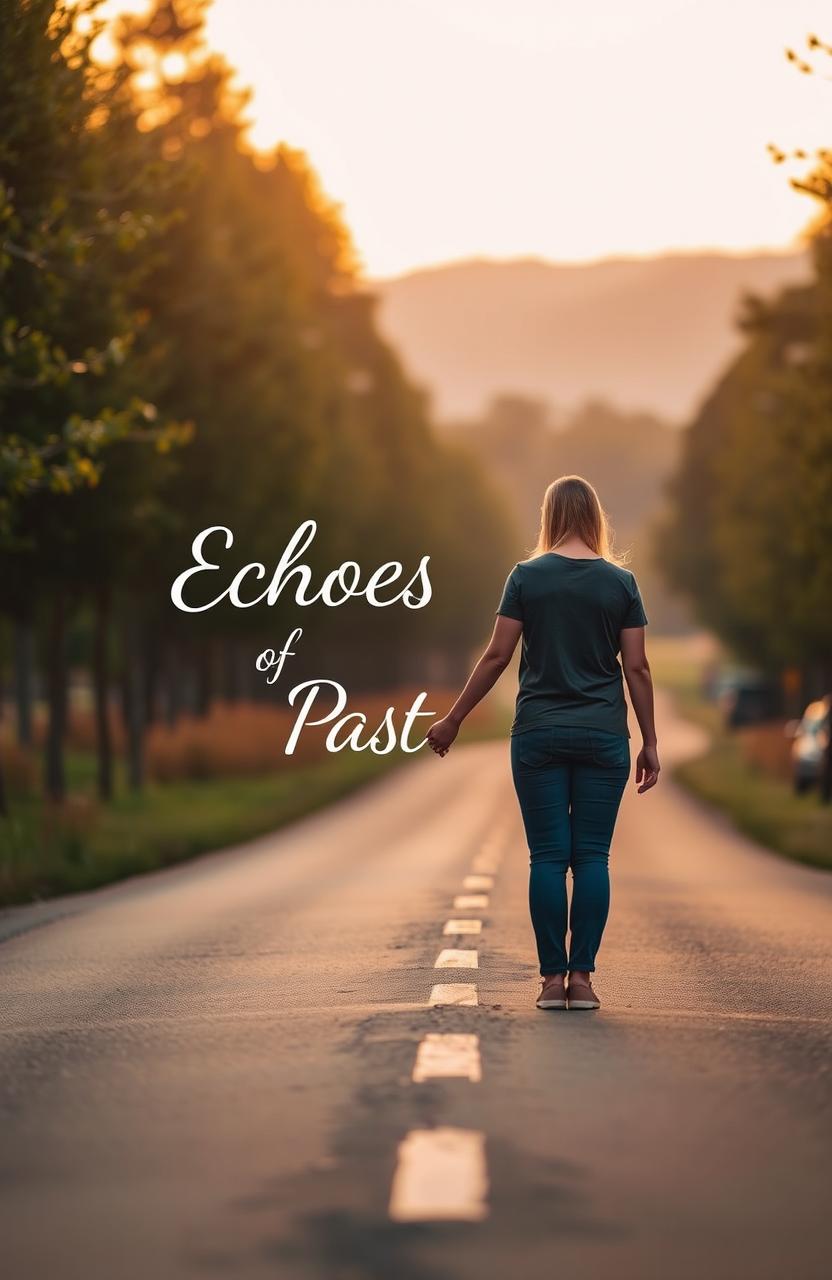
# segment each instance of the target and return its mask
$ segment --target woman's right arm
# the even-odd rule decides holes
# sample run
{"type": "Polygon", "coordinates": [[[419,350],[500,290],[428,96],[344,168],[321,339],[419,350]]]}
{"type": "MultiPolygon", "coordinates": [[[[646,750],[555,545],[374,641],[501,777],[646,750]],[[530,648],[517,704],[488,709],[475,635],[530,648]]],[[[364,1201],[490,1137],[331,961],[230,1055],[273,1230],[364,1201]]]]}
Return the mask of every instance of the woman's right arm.
{"type": "Polygon", "coordinates": [[[620,634],[620,646],[622,666],[634,712],[642,734],[643,746],[637,758],[635,780],[640,794],[654,786],[658,780],[660,769],[654,715],[653,684],[645,646],[645,627],[625,627],[620,634]]]}
{"type": "Polygon", "coordinates": [[[491,689],[510,661],[522,632],[522,622],[508,616],[498,616],[490,642],[476,665],[459,697],[446,716],[431,727],[427,735],[428,744],[440,757],[445,755],[455,739],[464,719],[491,689]]]}

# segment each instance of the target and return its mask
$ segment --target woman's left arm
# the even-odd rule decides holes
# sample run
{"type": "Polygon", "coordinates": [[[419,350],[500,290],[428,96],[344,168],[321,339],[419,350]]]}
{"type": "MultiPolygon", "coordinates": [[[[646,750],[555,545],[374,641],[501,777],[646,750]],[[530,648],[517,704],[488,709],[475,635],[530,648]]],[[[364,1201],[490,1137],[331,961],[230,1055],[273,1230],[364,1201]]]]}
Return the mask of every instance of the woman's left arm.
{"type": "Polygon", "coordinates": [[[487,647],[477,663],[460,695],[447,715],[431,727],[427,735],[427,740],[432,750],[442,757],[446,754],[456,737],[464,719],[491,689],[510,662],[523,628],[522,621],[500,615],[496,620],[494,631],[487,647]]]}

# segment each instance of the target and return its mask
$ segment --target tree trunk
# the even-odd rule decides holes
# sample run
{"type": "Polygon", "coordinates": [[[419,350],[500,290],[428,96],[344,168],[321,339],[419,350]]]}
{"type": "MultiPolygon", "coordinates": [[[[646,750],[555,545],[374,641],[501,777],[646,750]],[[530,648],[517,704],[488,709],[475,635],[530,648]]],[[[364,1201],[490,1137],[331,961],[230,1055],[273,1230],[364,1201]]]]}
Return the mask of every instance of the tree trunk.
{"type": "Polygon", "coordinates": [[[199,647],[197,654],[197,682],[195,714],[200,718],[208,717],[213,701],[214,695],[214,683],[213,654],[210,642],[206,642],[199,647]]]}
{"type": "Polygon", "coordinates": [[[46,667],[49,720],[46,745],[45,774],[46,794],[51,801],[59,803],[65,798],[66,790],[64,749],[67,709],[67,671],[65,645],[66,633],[66,604],[63,591],[55,589],[48,629],[46,667]]]}
{"type": "Polygon", "coordinates": [[[103,801],[111,801],[113,794],[113,764],[112,741],[109,707],[110,681],[109,659],[110,591],[108,586],[100,586],[95,593],[94,610],[93,677],[95,712],[97,761],[97,786],[99,798],[103,801]]]}
{"type": "Polygon", "coordinates": [[[124,647],[123,704],[127,744],[127,769],[130,788],[135,791],[141,791],[144,781],[144,721],[145,699],[143,685],[143,654],[139,625],[134,621],[128,621],[125,626],[124,647]]]}
{"type": "Polygon", "coordinates": [[[240,699],[240,691],[238,649],[236,641],[232,638],[225,638],[221,644],[222,666],[222,698],[229,703],[234,703],[240,699]]]}
{"type": "Polygon", "coordinates": [[[165,650],[164,681],[165,698],[164,703],[166,724],[170,727],[174,726],[181,716],[184,704],[183,687],[183,673],[181,669],[179,652],[175,644],[169,644],[165,650]]]}
{"type": "Polygon", "coordinates": [[[27,619],[18,621],[14,625],[13,655],[14,675],[14,686],[18,742],[21,747],[30,748],[33,741],[33,713],[34,632],[31,621],[27,619]]]}
{"type": "MultiPolygon", "coordinates": [[[[0,818],[8,817],[8,805],[3,764],[2,747],[0,744],[0,818]]],[[[4,690],[0,689],[0,721],[3,717],[5,701],[4,694],[4,690]]]]}
{"type": "Polygon", "coordinates": [[[159,676],[159,649],[158,638],[149,628],[145,631],[142,641],[143,690],[144,702],[144,720],[145,726],[150,726],[156,722],[158,714],[159,676]]]}

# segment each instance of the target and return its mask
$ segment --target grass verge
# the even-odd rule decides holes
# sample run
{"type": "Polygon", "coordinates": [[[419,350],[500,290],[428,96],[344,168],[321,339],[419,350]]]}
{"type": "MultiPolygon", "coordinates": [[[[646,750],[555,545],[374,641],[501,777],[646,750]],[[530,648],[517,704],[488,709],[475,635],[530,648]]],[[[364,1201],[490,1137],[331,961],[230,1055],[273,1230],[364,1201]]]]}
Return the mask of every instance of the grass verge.
{"type": "MultiPolygon", "coordinates": [[[[105,807],[94,802],[95,760],[89,753],[75,751],[66,758],[70,797],[59,811],[50,810],[36,793],[12,795],[11,817],[0,821],[0,907],[96,888],[130,876],[151,871],[270,832],[315,811],[416,758],[397,751],[385,757],[346,751],[310,765],[254,776],[148,784],[139,795],[128,791],[120,777],[116,798],[105,807]]],[[[498,709],[471,724],[464,737],[467,743],[506,735],[510,719],[505,709],[498,709]]]]}
{"type": "Polygon", "coordinates": [[[786,783],[756,769],[743,759],[736,742],[724,734],[715,740],[703,756],[680,765],[674,775],[686,788],[727,815],[740,830],[774,851],[803,863],[832,870],[832,808],[820,804],[817,793],[797,796],[786,783]]]}
{"type": "Polygon", "coordinates": [[[336,800],[402,762],[402,756],[372,757],[349,752],[306,768],[293,769],[282,775],[149,785],[141,794],[122,793],[106,808],[98,808],[85,796],[75,796],[60,813],[51,815],[38,800],[16,801],[9,820],[0,823],[0,905],[7,905],[94,888],[133,875],[153,870],[272,831],[336,800]]]}
{"type": "Polygon", "coordinates": [[[740,737],[723,727],[718,710],[702,698],[698,690],[699,668],[686,641],[661,640],[651,648],[651,664],[657,684],[670,693],[680,714],[709,730],[711,743],[703,754],[676,767],[673,777],[689,791],[727,816],[738,829],[779,854],[818,868],[832,869],[832,806],[821,805],[816,791],[798,797],[787,781],[759,768],[744,757],[740,737]]]}

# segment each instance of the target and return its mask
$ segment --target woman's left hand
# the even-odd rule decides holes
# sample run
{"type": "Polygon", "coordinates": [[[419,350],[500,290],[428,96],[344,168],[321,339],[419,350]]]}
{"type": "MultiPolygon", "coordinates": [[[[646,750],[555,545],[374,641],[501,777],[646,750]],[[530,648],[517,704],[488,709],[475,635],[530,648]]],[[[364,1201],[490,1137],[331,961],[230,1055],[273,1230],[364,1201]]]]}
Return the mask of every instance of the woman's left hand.
{"type": "Polygon", "coordinates": [[[458,735],[459,725],[448,716],[432,725],[427,734],[427,741],[432,750],[440,756],[444,756],[458,735]]]}

